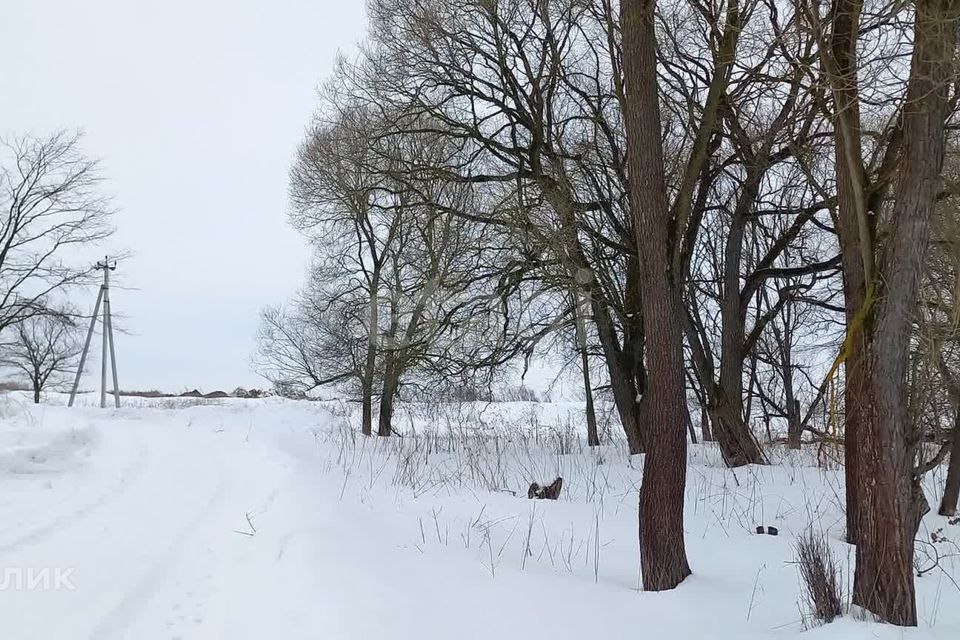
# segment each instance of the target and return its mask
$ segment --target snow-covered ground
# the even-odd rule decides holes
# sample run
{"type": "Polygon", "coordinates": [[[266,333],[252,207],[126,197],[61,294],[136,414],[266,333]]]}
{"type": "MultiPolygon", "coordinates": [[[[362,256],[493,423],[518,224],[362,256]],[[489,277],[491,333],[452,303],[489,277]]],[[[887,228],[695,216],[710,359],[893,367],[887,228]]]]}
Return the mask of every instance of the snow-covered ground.
{"type": "MultiPolygon", "coordinates": [[[[615,444],[590,452],[580,437],[580,412],[577,403],[406,405],[396,421],[404,437],[383,441],[357,435],[355,407],[341,402],[128,400],[123,410],[67,409],[61,396],[35,408],[19,393],[0,396],[0,637],[13,640],[134,639],[544,638],[760,638],[806,636],[813,638],[960,638],[960,528],[935,515],[927,516],[920,534],[927,539],[941,528],[946,541],[918,546],[923,577],[917,580],[920,628],[906,631],[848,618],[810,630],[794,560],[795,536],[812,526],[827,535],[843,567],[845,589],[852,569],[852,552],[842,541],[842,471],[825,454],[779,455],[777,464],[734,472],[721,468],[709,446],[692,446],[686,505],[686,542],[694,576],[672,593],[643,593],[638,589],[637,494],[642,458],[629,459],[615,444]],[[560,502],[529,501],[525,491],[532,480],[549,481],[560,474],[565,480],[560,502]],[[755,535],[756,525],[778,526],[780,536],[755,535]]],[[[931,475],[931,499],[943,474],[931,475]]]]}

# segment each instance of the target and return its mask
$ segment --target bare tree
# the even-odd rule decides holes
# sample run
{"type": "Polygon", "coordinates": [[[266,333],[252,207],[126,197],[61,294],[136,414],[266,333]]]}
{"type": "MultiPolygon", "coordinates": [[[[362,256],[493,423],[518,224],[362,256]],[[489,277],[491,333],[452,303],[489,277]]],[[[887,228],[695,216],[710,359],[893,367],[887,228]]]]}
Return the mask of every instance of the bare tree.
{"type": "Polygon", "coordinates": [[[363,383],[363,376],[358,349],[366,341],[352,329],[357,318],[350,312],[356,308],[346,304],[320,306],[312,297],[309,288],[284,308],[269,308],[262,311],[258,339],[258,351],[255,363],[261,375],[277,386],[282,386],[297,392],[307,392],[325,385],[363,383]]]}
{"type": "Polygon", "coordinates": [[[43,390],[60,377],[75,371],[82,348],[77,326],[71,313],[55,313],[46,312],[39,315],[31,315],[7,330],[12,334],[12,341],[0,349],[0,364],[17,370],[28,378],[32,387],[34,402],[39,404],[43,390]]]}
{"type": "Polygon", "coordinates": [[[640,546],[644,589],[655,591],[673,589],[690,574],[684,543],[683,513],[686,478],[686,431],[687,411],[684,382],[683,339],[678,319],[681,313],[680,291],[672,269],[671,216],[665,180],[657,75],[655,20],[656,0],[626,0],[622,6],[624,76],[626,80],[625,122],[628,136],[632,205],[636,218],[637,244],[641,251],[641,287],[646,328],[648,366],[658,373],[650,380],[646,413],[647,451],[640,494],[640,546]]]}
{"type": "MultiPolygon", "coordinates": [[[[358,330],[363,332],[363,353],[351,353],[349,372],[358,381],[362,410],[362,433],[372,434],[373,403],[380,325],[380,298],[386,261],[398,234],[400,220],[388,206],[392,199],[383,180],[389,168],[384,163],[384,151],[378,148],[378,138],[387,122],[350,101],[342,86],[350,83],[348,68],[342,65],[327,89],[330,113],[318,121],[302,146],[291,176],[292,223],[314,243],[317,265],[308,296],[310,311],[318,322],[323,316],[352,317],[356,322],[356,330],[337,320],[335,326],[347,330],[342,340],[355,348],[358,330]]],[[[324,373],[312,381],[340,381],[339,366],[330,373],[324,373]]]]}
{"type": "Polygon", "coordinates": [[[497,295],[482,283],[494,283],[503,273],[484,263],[487,247],[495,245],[487,231],[490,225],[469,217],[479,207],[477,190],[468,182],[452,181],[428,171],[458,147],[429,129],[436,123],[422,122],[418,132],[397,127],[403,112],[365,104],[356,97],[370,88],[356,83],[379,73],[373,61],[366,61],[374,69],[343,63],[326,89],[324,107],[300,151],[291,179],[292,223],[310,239],[315,261],[310,283],[286,312],[268,311],[263,318],[260,353],[264,372],[273,379],[290,379],[306,390],[328,384],[354,386],[362,407],[362,433],[372,435],[375,404],[379,404],[377,434],[391,436],[394,403],[404,383],[427,384],[479,370],[505,358],[490,355],[501,347],[489,329],[497,295]]]}
{"type": "Polygon", "coordinates": [[[23,136],[0,143],[0,283],[0,330],[46,310],[48,298],[56,291],[89,282],[93,272],[85,262],[81,268],[67,262],[70,249],[104,240],[112,231],[110,220],[112,212],[108,199],[99,193],[101,179],[95,162],[84,157],[80,150],[80,135],[60,132],[45,138],[23,136]]]}
{"type": "MultiPolygon", "coordinates": [[[[619,106],[619,31],[611,3],[547,2],[540,0],[410,2],[394,0],[376,0],[369,5],[376,43],[367,54],[378,70],[362,93],[370,104],[402,106],[407,116],[398,125],[399,130],[428,131],[445,138],[460,150],[440,164],[420,169],[422,176],[472,184],[489,196],[468,217],[498,226],[509,246],[490,248],[504,255],[501,293],[514,293],[523,287],[538,287],[561,299],[582,298],[594,327],[612,394],[632,453],[643,451],[642,418],[646,379],[636,240],[626,190],[625,151],[619,106]]],[[[560,331],[576,321],[571,317],[577,306],[563,303],[554,308],[564,315],[545,323],[560,331]]]]}
{"type": "MultiPolygon", "coordinates": [[[[841,191],[837,215],[846,286],[848,327],[843,357],[847,362],[847,480],[848,536],[857,546],[853,600],[888,622],[915,627],[917,620],[913,571],[914,537],[919,520],[919,478],[915,469],[916,436],[907,398],[910,347],[918,297],[943,162],[947,121],[956,106],[949,89],[955,81],[957,7],[949,0],[913,2],[911,31],[886,35],[901,51],[879,53],[886,78],[907,80],[871,85],[885,87],[882,104],[892,105],[898,112],[886,115],[889,124],[865,163],[860,137],[864,86],[858,78],[866,63],[857,56],[865,39],[876,37],[877,29],[864,29],[861,0],[837,0],[825,21],[817,8],[809,9],[810,24],[825,43],[829,24],[830,47],[822,47],[822,62],[833,96],[833,119],[836,132],[837,182],[841,191]]],[[[881,19],[878,26],[896,22],[881,19]]]]}

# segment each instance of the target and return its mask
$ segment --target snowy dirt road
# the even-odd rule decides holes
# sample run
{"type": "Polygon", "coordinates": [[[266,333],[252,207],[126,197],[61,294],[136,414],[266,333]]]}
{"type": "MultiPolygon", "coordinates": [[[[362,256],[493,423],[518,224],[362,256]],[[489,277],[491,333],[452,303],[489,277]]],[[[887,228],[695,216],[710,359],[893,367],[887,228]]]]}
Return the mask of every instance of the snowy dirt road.
{"type": "Polygon", "coordinates": [[[85,409],[70,414],[60,408],[32,414],[31,424],[4,436],[27,440],[9,447],[0,495],[0,566],[7,584],[0,594],[0,612],[5,638],[69,639],[164,638],[259,638],[289,627],[306,613],[329,628],[322,604],[303,588],[317,577],[295,558],[299,541],[307,539],[312,499],[305,503],[296,469],[271,438],[254,433],[250,415],[200,407],[193,411],[119,411],[106,420],[85,409]],[[43,440],[37,432],[53,433],[50,442],[34,446],[30,439],[43,440]],[[310,595],[309,607],[298,611],[310,595]]]}
{"type": "MultiPolygon", "coordinates": [[[[14,640],[107,640],[435,638],[751,638],[794,637],[803,632],[791,537],[813,519],[827,528],[842,521],[833,505],[837,473],[802,467],[763,470],[736,478],[709,466],[692,466],[688,489],[687,542],[695,574],[679,591],[645,595],[637,591],[635,464],[612,453],[555,455],[546,443],[511,436],[511,452],[491,454],[475,443],[455,451],[438,439],[425,449],[409,437],[386,446],[356,438],[335,406],[266,400],[187,407],[156,403],[114,411],[37,407],[0,395],[0,638],[14,640]],[[531,474],[543,478],[555,473],[565,475],[565,501],[539,506],[514,493],[531,474]],[[781,537],[754,537],[748,529],[759,519],[781,526],[781,537]]],[[[917,585],[924,624],[905,636],[927,639],[954,637],[960,620],[960,591],[954,587],[956,561],[943,559],[944,571],[933,571],[917,585]]],[[[813,638],[904,638],[899,630],[847,619],[807,633],[813,638]]],[[[833,541],[845,565],[845,544],[833,541]]]]}

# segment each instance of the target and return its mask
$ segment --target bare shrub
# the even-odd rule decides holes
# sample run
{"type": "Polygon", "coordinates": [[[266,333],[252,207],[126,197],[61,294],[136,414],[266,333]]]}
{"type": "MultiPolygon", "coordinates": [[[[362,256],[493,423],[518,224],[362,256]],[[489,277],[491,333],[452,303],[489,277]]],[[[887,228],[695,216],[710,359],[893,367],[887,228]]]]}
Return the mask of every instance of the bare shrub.
{"type": "Polygon", "coordinates": [[[839,565],[824,536],[815,532],[811,529],[799,537],[795,545],[797,565],[805,591],[807,607],[813,619],[828,624],[841,615],[840,570],[839,565]]]}

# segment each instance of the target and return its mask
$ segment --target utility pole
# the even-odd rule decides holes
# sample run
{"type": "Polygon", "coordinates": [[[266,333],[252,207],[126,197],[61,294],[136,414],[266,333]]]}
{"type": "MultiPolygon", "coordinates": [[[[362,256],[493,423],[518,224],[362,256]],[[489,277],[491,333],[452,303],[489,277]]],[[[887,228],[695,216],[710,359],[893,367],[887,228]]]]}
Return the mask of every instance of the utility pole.
{"type": "Polygon", "coordinates": [[[103,283],[100,288],[82,353],[79,365],[69,399],[68,406],[72,407],[74,403],[101,308],[103,308],[102,331],[103,338],[101,368],[101,385],[100,408],[106,408],[107,384],[107,367],[108,351],[112,371],[113,385],[113,392],[116,408],[120,408],[120,399],[112,322],[111,306],[109,292],[110,271],[116,271],[117,265],[116,260],[111,261],[108,256],[102,261],[95,264],[95,270],[103,271],[103,283]]]}

